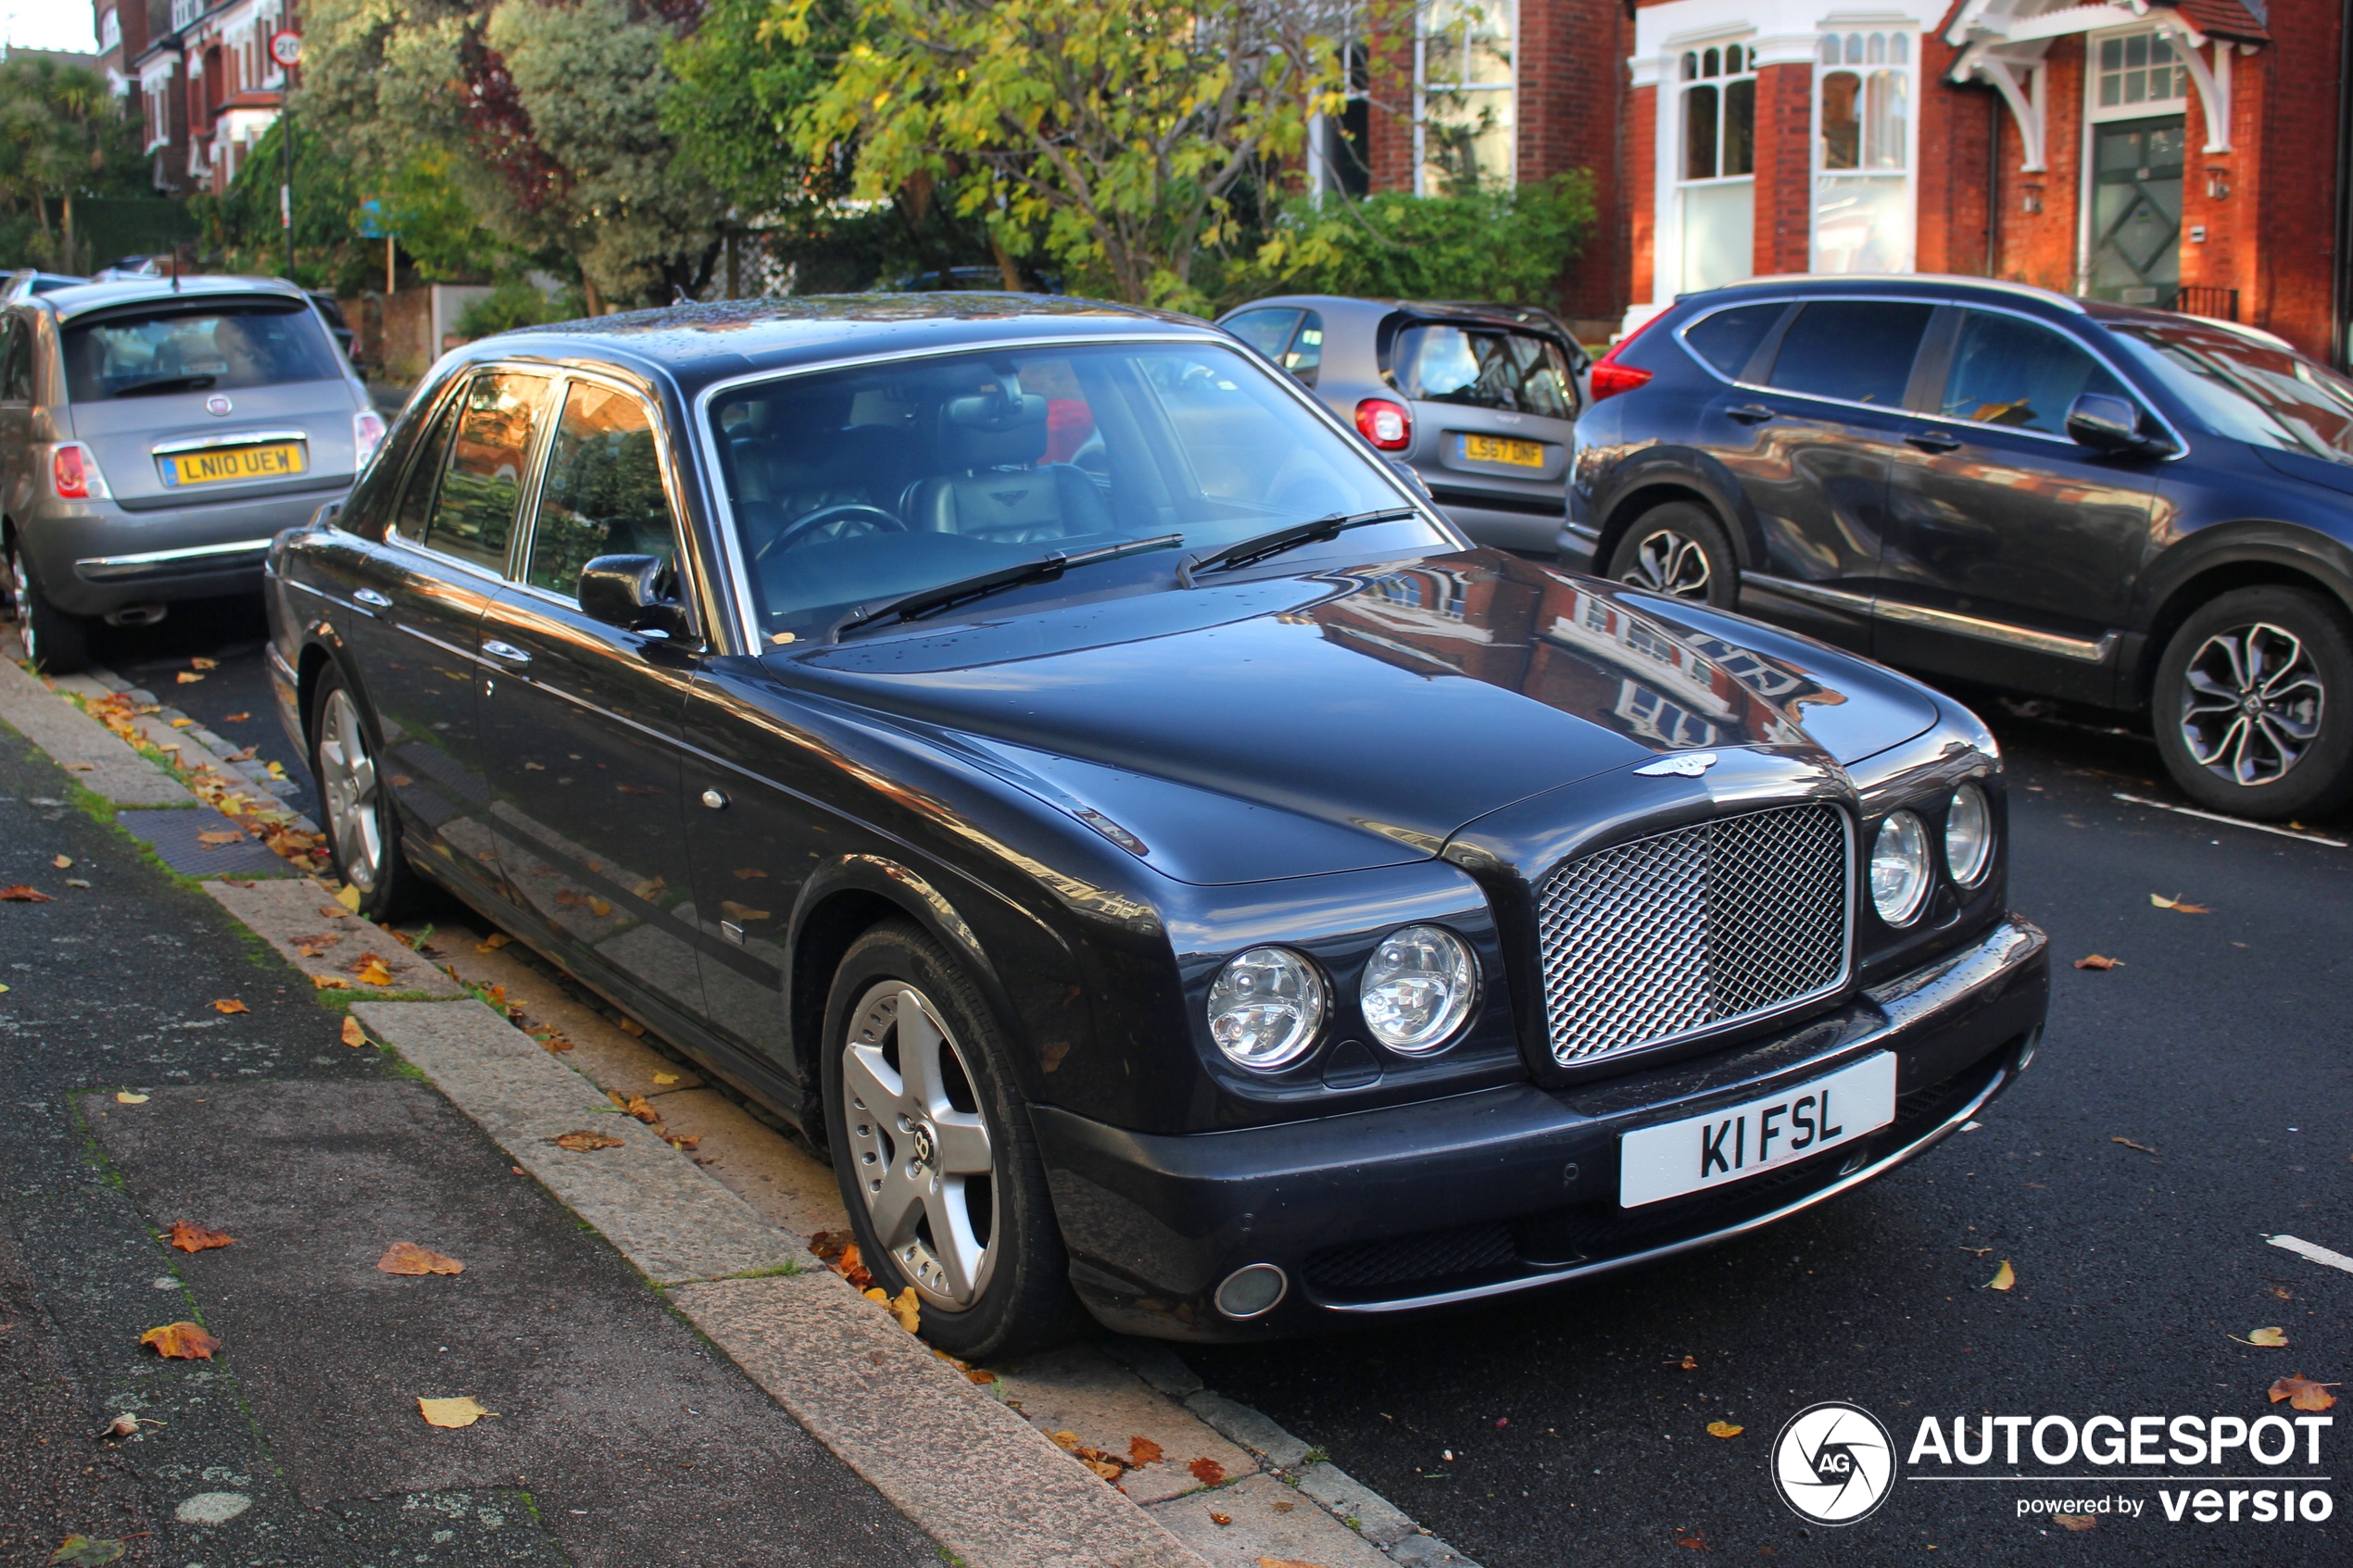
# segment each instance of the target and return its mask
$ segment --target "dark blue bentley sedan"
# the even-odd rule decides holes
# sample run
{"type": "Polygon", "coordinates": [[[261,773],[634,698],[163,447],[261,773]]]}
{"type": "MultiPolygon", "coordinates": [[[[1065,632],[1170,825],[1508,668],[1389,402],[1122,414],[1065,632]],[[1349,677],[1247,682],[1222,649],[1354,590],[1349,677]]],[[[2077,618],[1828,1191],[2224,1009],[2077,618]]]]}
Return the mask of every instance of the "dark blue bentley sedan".
{"type": "Polygon", "coordinates": [[[1902,677],[1784,632],[1470,546],[1371,449],[1304,392],[1202,323],[1079,301],[935,294],[696,307],[505,333],[453,354],[419,392],[347,502],[278,539],[270,559],[274,672],[284,720],[318,771],[339,871],[379,914],[430,880],[468,900],[826,1147],[877,1282],[920,1293],[926,1336],[965,1355],[1042,1343],[1080,1319],[1175,1338],[1263,1336],[1518,1292],[1676,1253],[1769,1223],[1891,1169],[1963,1125],[2029,1063],[2045,1011],[2045,939],[2006,907],[2002,759],[1970,714],[1902,677]]]}

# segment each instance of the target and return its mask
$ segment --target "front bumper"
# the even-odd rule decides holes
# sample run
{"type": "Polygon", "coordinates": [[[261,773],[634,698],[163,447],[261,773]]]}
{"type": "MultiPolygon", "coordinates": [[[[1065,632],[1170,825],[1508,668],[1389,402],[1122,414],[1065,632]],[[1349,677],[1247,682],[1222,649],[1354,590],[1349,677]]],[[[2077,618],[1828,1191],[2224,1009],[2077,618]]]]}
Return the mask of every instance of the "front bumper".
{"type": "Polygon", "coordinates": [[[2038,927],[2011,915],[1974,944],[1857,997],[1845,1009],[1763,1041],[1554,1093],[1522,1084],[1431,1102],[1261,1128],[1178,1136],[1132,1134],[1044,1106],[1032,1108],[1079,1295],[1101,1322],[1121,1332],[1194,1340],[1251,1340],[1435,1310],[1567,1282],[1671,1256],[1764,1226],[1893,1169],[1958,1129],[2024,1071],[2039,1040],[2049,995],[2046,940],[2038,927]],[[1733,1185],[1629,1210],[1617,1207],[1618,1139],[1625,1132],[1771,1094],[1882,1049],[1898,1058],[1895,1121],[1866,1137],[1733,1185]],[[1245,1323],[1227,1320],[1212,1306],[1212,1292],[1235,1268],[1272,1262],[1289,1276],[1289,1292],[1271,1311],[1245,1323]]]}

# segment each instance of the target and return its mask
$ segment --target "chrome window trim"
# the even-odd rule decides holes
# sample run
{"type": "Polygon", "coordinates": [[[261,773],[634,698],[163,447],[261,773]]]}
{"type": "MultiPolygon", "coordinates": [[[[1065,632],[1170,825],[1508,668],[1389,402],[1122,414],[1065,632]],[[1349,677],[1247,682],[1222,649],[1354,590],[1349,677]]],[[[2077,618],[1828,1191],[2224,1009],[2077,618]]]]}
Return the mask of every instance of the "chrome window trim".
{"type": "Polygon", "coordinates": [[[249,431],[157,444],[149,448],[152,455],[158,457],[183,452],[289,440],[308,442],[311,439],[305,429],[249,431]]]}
{"type": "Polygon", "coordinates": [[[713,596],[732,608],[738,621],[733,630],[741,649],[756,657],[769,650],[765,638],[757,632],[757,619],[729,493],[710,435],[710,407],[720,394],[748,385],[785,381],[800,376],[882,364],[1015,350],[1126,344],[1194,344],[1235,352],[1352,446],[1382,481],[1444,537],[1457,541],[1457,547],[1470,548],[1470,542],[1430,502],[1405,484],[1363,441],[1363,437],[1287,372],[1272,369],[1233,335],[1205,325],[1202,329],[1095,334],[1048,333],[837,358],[818,363],[742,373],[709,383],[695,395],[692,420],[698,467],[711,494],[727,577],[726,592],[713,596]]]}
{"type": "MultiPolygon", "coordinates": [[[[1673,329],[1675,342],[1702,371],[1726,385],[1742,390],[1869,411],[1969,430],[1997,430],[2089,452],[2066,434],[1990,425],[1937,412],[1927,412],[1788,390],[1738,379],[1719,371],[1684,339],[1688,330],[1725,310],[1757,305],[1786,305],[1827,301],[1914,304],[1963,310],[1981,310],[2010,316],[2052,332],[2060,331],[2051,322],[2009,306],[1967,299],[1838,292],[1762,295],[1736,300],[1693,316],[1673,329]]],[[[2162,427],[2174,448],[2156,459],[2170,462],[2187,457],[2189,449],[2178,428],[2106,350],[2070,336],[2068,341],[2082,348],[2131,392],[2137,406],[2162,427]]],[[[2087,321],[2092,320],[2078,305],[2074,309],[2087,321]]]]}
{"type": "Polygon", "coordinates": [[[1753,571],[1741,573],[1743,583],[1861,616],[1917,624],[2089,664],[2107,663],[2121,638],[2113,629],[2095,638],[2080,638],[1897,601],[1890,601],[1753,571]]]}

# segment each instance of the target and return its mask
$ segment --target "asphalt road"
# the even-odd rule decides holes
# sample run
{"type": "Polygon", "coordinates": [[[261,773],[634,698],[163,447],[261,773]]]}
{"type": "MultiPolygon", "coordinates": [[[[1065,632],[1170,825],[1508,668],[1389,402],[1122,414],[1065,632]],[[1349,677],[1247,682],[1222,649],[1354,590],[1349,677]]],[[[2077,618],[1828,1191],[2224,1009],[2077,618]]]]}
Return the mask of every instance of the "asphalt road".
{"type": "MultiPolygon", "coordinates": [[[[1984,704],[2007,748],[2013,783],[2012,904],[2050,932],[2057,966],[2051,1027],[2033,1069],[1968,1133],[1894,1175],[1761,1236],[1635,1274],[1416,1326],[1261,1349],[1185,1352],[1215,1388],[1263,1410],[1490,1568],[1692,1562],[1688,1550],[1815,1562],[2339,1563],[2347,1560],[2353,1495],[2336,1458],[2353,1436],[2353,1401],[2337,1407],[2320,1466],[1985,1466],[1974,1473],[2029,1480],[1900,1481],[1876,1514],[1842,1531],[1807,1526],[1778,1499],[1767,1460],[1782,1424],[1818,1400],[1848,1400],[1874,1412],[1907,1453],[1921,1417],[2150,1415],[2265,1416],[2270,1384],[2291,1374],[2353,1382],[2353,1277],[2265,1244],[2281,1232],[2353,1254],[2353,1059],[2343,975],[2353,930],[2353,853],[2118,802],[2116,791],[2174,800],[2148,741],[2015,717],[1984,704]],[[2167,1522],[2156,1475],[2324,1475],[2335,1515],[2322,1523],[2167,1522]],[[2104,1498],[2142,1501],[2141,1515],[2098,1514],[2079,1533],[2020,1505],[2104,1498]],[[2284,1349],[2240,1343],[2265,1325],[2285,1330],[2284,1349]],[[2108,972],[2076,971],[2071,960],[2096,952],[2121,961],[2108,972]],[[2154,908],[2152,893],[2207,906],[2205,915],[2154,908]],[[2017,1287],[1984,1288],[2007,1259],[2017,1287]]],[[[100,657],[207,721],[305,772],[271,721],[258,660],[259,618],[224,609],[177,614],[159,628],[109,633],[100,657]],[[221,660],[203,684],[163,684],[195,655],[221,660]]],[[[2353,822],[2311,825],[2353,839],[2353,822]]]]}

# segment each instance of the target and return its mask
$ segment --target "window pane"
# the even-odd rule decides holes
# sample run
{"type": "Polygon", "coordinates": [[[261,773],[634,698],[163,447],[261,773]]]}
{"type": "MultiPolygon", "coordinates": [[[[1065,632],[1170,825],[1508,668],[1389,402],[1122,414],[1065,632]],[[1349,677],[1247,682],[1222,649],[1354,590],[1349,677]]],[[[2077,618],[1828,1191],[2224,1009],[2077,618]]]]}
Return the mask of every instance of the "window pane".
{"type": "Polygon", "coordinates": [[[1719,287],[1750,276],[1754,270],[1754,182],[1743,181],[1689,188],[1681,192],[1681,291],[1689,292],[1719,287]]]}
{"type": "Polygon", "coordinates": [[[2061,434],[2067,409],[2078,395],[2089,392],[2126,397],[2125,389],[2090,354],[2050,329],[2007,315],[1971,310],[1964,319],[1940,407],[1944,415],[1981,422],[2061,434]]]}
{"type": "Polygon", "coordinates": [[[1315,385],[1319,367],[1324,328],[1319,312],[1308,311],[1290,349],[1280,361],[1284,367],[1307,385],[1315,385]]]}
{"type": "Polygon", "coordinates": [[[1907,108],[1906,72],[1881,70],[1871,72],[1867,80],[1865,99],[1863,167],[1871,169],[1902,170],[1906,165],[1907,108]]]}
{"type": "Polygon", "coordinates": [[[1717,176],[1718,89],[1713,86],[1702,86],[1684,90],[1684,145],[1683,178],[1687,180],[1709,179],[1717,176]]]}
{"type": "Polygon", "coordinates": [[[1835,273],[1888,273],[1907,271],[1911,269],[1913,215],[1908,179],[1902,175],[1825,175],[1815,182],[1815,204],[1813,261],[1815,271],[1835,273]]]}
{"type": "Polygon", "coordinates": [[[1917,350],[1934,307],[1925,303],[1831,300],[1806,303],[1783,337],[1768,383],[1792,393],[1833,397],[1893,408],[1900,408],[1917,350]]]}
{"type": "Polygon", "coordinates": [[[195,390],[230,390],[340,379],[342,373],[333,346],[314,312],[305,305],[273,301],[255,305],[170,307],[65,328],[62,345],[70,397],[77,402],[195,390]]]}
{"type": "Polygon", "coordinates": [[[1855,72],[1836,71],[1822,77],[1820,110],[1821,168],[1834,171],[1859,168],[1861,129],[1860,120],[1860,77],[1855,72]]]}
{"type": "Polygon", "coordinates": [[[1724,110],[1722,173],[1728,176],[1754,174],[1754,134],[1756,83],[1753,78],[1728,83],[1724,89],[1724,110]]]}
{"type": "Polygon", "coordinates": [[[1240,313],[1225,323],[1227,330],[1269,358],[1279,362],[1301,315],[1297,309],[1269,308],[1240,313]]]}
{"type": "Polygon", "coordinates": [[[464,395],[440,488],[423,541],[429,547],[502,574],[532,439],[533,425],[549,389],[545,379],[508,374],[478,376],[464,395]]]}
{"type": "Polygon", "coordinates": [[[1702,75],[1710,79],[1718,75],[1720,68],[1718,51],[1713,47],[1704,51],[1702,61],[1702,75]]]}
{"type": "Polygon", "coordinates": [[[571,388],[562,418],[555,433],[534,532],[527,579],[532,585],[572,598],[582,569],[590,559],[606,555],[650,555],[673,562],[676,548],[669,507],[662,488],[653,431],[643,408],[635,397],[584,383],[571,388]]]}
{"type": "Polygon", "coordinates": [[[1737,376],[1787,307],[1780,303],[1735,307],[1709,315],[1685,331],[1684,342],[1705,360],[1725,376],[1737,376]]]}
{"type": "Polygon", "coordinates": [[[464,399],[453,399],[421,439],[418,454],[392,526],[395,533],[413,543],[422,543],[446,455],[449,430],[464,399]]]}
{"type": "Polygon", "coordinates": [[[2145,370],[2155,373],[2211,429],[2242,441],[2353,465],[2353,383],[2301,356],[2196,321],[2122,321],[2108,328],[2145,370]]]}
{"type": "Polygon", "coordinates": [[[1399,383],[1408,398],[1567,418],[1570,409],[1563,358],[1556,350],[1548,357],[1546,341],[1533,335],[1433,325],[1410,326],[1399,333],[1395,356],[1399,383]]]}

